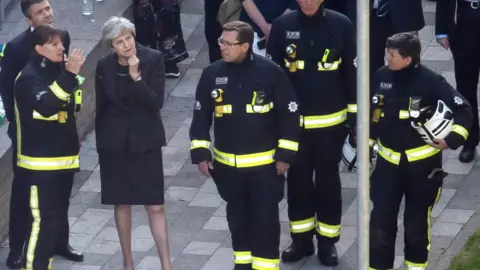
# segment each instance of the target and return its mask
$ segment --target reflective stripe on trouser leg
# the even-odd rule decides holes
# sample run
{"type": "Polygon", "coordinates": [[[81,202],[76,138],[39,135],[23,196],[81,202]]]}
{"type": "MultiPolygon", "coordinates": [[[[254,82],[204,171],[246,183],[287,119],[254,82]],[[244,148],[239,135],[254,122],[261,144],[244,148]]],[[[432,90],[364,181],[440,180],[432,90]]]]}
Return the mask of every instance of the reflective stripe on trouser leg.
{"type": "Polygon", "coordinates": [[[38,194],[38,190],[37,186],[30,186],[30,202],[31,214],[33,218],[32,226],[30,235],[27,243],[26,258],[26,265],[25,270],[34,270],[34,266],[35,254],[37,244],[40,232],[40,228],[41,218],[40,214],[38,194]]]}
{"type": "Polygon", "coordinates": [[[280,260],[278,259],[271,259],[261,258],[253,256],[252,259],[252,269],[261,270],[279,270],[280,268],[280,260]]]}
{"type": "Polygon", "coordinates": [[[428,264],[428,262],[422,263],[414,263],[407,261],[404,262],[405,266],[404,270],[425,270],[427,268],[428,264]]]}
{"type": "Polygon", "coordinates": [[[250,251],[234,251],[234,263],[237,264],[251,264],[252,262],[252,255],[250,251]]]}
{"type": "Polygon", "coordinates": [[[321,236],[332,238],[339,237],[340,235],[340,230],[341,226],[339,225],[331,225],[327,224],[317,221],[316,226],[316,232],[321,236]]]}
{"type": "Polygon", "coordinates": [[[304,220],[295,221],[291,221],[289,222],[290,228],[291,233],[302,233],[306,232],[311,231],[314,229],[315,229],[315,219],[316,218],[312,217],[304,220]]]}

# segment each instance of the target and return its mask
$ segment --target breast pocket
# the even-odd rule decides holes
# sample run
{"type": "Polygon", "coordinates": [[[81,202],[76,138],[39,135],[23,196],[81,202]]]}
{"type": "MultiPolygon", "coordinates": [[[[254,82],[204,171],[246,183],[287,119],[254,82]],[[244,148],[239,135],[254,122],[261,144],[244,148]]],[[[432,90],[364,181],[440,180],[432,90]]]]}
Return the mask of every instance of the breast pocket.
{"type": "Polygon", "coordinates": [[[333,48],[327,48],[323,53],[323,55],[321,59],[322,60],[318,62],[318,71],[334,71],[338,70],[340,65],[342,62],[341,53],[340,55],[340,50],[333,48]]]}
{"type": "Polygon", "coordinates": [[[273,110],[274,104],[272,100],[271,101],[271,97],[270,93],[267,94],[265,90],[260,90],[258,91],[253,91],[251,102],[248,104],[246,104],[246,112],[249,114],[264,114],[269,112],[273,110]]]}

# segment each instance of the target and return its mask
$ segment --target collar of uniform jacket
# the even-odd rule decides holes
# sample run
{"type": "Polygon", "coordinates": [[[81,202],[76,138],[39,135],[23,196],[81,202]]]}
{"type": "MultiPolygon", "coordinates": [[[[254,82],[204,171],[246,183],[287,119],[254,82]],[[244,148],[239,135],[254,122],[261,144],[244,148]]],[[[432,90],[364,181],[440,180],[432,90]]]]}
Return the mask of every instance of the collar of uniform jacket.
{"type": "Polygon", "coordinates": [[[55,71],[59,70],[63,63],[56,63],[51,61],[35,52],[34,51],[31,60],[35,67],[39,67],[46,70],[55,70],[55,71]]]}
{"type": "Polygon", "coordinates": [[[300,18],[301,21],[307,23],[317,23],[325,18],[325,13],[326,13],[324,5],[322,4],[315,14],[312,16],[307,16],[300,10],[302,9],[298,9],[298,11],[300,18]]]}
{"type": "Polygon", "coordinates": [[[242,62],[238,63],[227,63],[229,68],[240,69],[244,69],[250,66],[253,62],[255,58],[256,57],[254,53],[250,51],[242,62]]]}

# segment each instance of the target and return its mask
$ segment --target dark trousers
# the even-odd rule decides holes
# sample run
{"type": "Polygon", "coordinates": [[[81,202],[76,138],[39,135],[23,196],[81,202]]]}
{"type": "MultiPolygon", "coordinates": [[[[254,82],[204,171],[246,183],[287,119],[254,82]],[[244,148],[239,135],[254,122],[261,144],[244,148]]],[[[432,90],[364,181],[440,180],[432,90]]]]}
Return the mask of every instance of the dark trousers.
{"type": "Polygon", "coordinates": [[[210,63],[212,63],[221,59],[221,55],[220,50],[218,43],[218,38],[221,36],[222,30],[221,26],[217,19],[219,8],[222,2],[221,0],[204,0],[205,16],[205,35],[208,46],[209,57],[210,63]]]}
{"type": "Polygon", "coordinates": [[[248,171],[225,166],[215,161],[214,168],[214,180],[220,195],[227,202],[226,211],[228,224],[231,234],[234,253],[235,270],[246,269],[266,269],[265,265],[272,266],[268,269],[279,269],[279,250],[280,240],[279,203],[284,195],[284,176],[277,176],[274,164],[268,165],[248,171]]]}
{"type": "Polygon", "coordinates": [[[440,196],[443,179],[428,179],[433,169],[442,167],[442,158],[441,153],[427,159],[408,163],[405,158],[401,159],[399,166],[388,162],[379,155],[371,180],[371,199],[373,206],[370,222],[370,267],[376,270],[393,269],[395,253],[395,244],[397,232],[398,215],[402,197],[405,196],[404,226],[405,230],[405,264],[413,266],[426,266],[430,247],[430,235],[431,213],[433,207],[440,196]]]}
{"type": "Polygon", "coordinates": [[[319,243],[329,245],[338,242],[340,234],[340,230],[342,210],[341,185],[339,171],[342,147],[347,134],[346,128],[341,124],[333,127],[304,131],[301,137],[296,161],[289,170],[287,179],[288,211],[292,239],[302,241],[312,241],[313,234],[316,232],[319,243]]]}
{"type": "Polygon", "coordinates": [[[52,261],[57,244],[63,242],[65,219],[68,214],[70,192],[65,192],[73,187],[74,173],[63,174],[59,174],[47,176],[40,174],[31,173],[28,177],[29,188],[30,214],[29,218],[31,225],[28,231],[25,252],[25,270],[47,270],[52,261]]]}
{"type": "Polygon", "coordinates": [[[450,41],[455,64],[455,75],[457,86],[457,90],[465,97],[472,107],[474,111],[474,120],[464,147],[471,149],[475,149],[479,142],[479,119],[477,111],[478,105],[477,91],[478,87],[480,68],[480,9],[472,9],[469,2],[459,3],[457,20],[456,35],[450,41]]]}
{"type": "Polygon", "coordinates": [[[21,170],[18,170],[16,163],[17,160],[16,141],[12,139],[12,165],[13,179],[11,191],[10,204],[9,227],[9,244],[12,255],[16,257],[22,255],[27,232],[29,227],[28,218],[30,212],[29,203],[29,186],[26,180],[22,177],[21,170]]]}
{"type": "MultiPolygon", "coordinates": [[[[28,231],[31,225],[29,218],[31,212],[29,203],[30,197],[30,186],[28,180],[30,178],[26,172],[16,166],[17,161],[16,140],[14,136],[10,136],[12,140],[12,164],[13,178],[10,201],[9,228],[9,243],[10,251],[15,258],[23,254],[23,249],[27,239],[28,231]]],[[[69,244],[69,233],[68,210],[61,222],[60,237],[56,247],[57,250],[66,248],[69,244]]],[[[70,197],[72,187],[67,185],[62,192],[70,197]]]]}
{"type": "Polygon", "coordinates": [[[374,10],[371,15],[370,24],[370,78],[372,79],[374,74],[377,70],[385,65],[385,56],[386,42],[387,38],[394,34],[393,28],[391,25],[390,19],[388,15],[384,17],[378,17],[374,10]]]}

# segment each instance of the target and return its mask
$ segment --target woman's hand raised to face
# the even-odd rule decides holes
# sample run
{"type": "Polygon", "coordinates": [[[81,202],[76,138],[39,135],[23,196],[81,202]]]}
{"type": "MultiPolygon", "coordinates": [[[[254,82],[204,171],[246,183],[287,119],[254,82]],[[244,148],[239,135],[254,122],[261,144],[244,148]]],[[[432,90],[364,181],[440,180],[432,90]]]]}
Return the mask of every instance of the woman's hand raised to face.
{"type": "Polygon", "coordinates": [[[139,70],[139,60],[136,56],[135,54],[128,59],[129,70],[129,74],[133,80],[136,80],[139,76],[140,75],[139,70]]]}
{"type": "Polygon", "coordinates": [[[69,58],[65,53],[64,58],[66,63],[65,68],[68,71],[76,75],[79,73],[85,61],[85,57],[83,51],[79,49],[73,49],[73,50],[69,58]]]}

